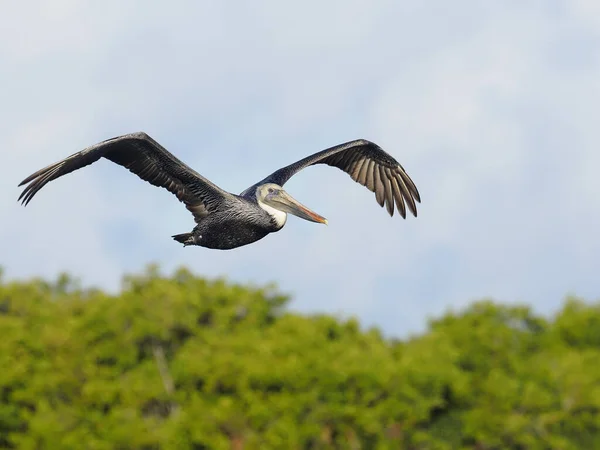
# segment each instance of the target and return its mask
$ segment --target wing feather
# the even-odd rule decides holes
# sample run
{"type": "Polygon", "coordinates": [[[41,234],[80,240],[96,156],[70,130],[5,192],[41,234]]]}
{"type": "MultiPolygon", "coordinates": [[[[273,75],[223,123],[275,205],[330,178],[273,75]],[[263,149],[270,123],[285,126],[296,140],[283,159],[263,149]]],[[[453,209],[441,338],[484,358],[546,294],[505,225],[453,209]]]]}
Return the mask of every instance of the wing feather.
{"type": "Polygon", "coordinates": [[[394,210],[394,203],[391,182],[386,168],[380,166],[380,177],[384,187],[386,204],[386,208],[390,216],[393,216],[394,210]]]}
{"type": "Polygon", "coordinates": [[[355,181],[360,182],[360,177],[361,169],[363,165],[366,160],[364,158],[356,157],[355,162],[352,168],[351,175],[352,179],[355,181]]]}
{"type": "Polygon", "coordinates": [[[375,162],[371,160],[369,160],[369,166],[367,172],[367,174],[366,187],[373,192],[375,192],[374,172],[375,162]]]}
{"type": "Polygon", "coordinates": [[[380,175],[379,167],[375,165],[374,170],[374,178],[375,188],[376,200],[382,208],[384,205],[384,188],[380,175]]]}
{"type": "Polygon", "coordinates": [[[197,222],[207,215],[225,204],[233,195],[221,189],[186,165],[145,133],[139,132],[117,137],[98,143],[38,171],[23,180],[18,186],[27,185],[19,197],[26,206],[40,189],[44,187],[48,182],[91,164],[103,157],[126,168],[143,180],[155,186],[165,188],[179,199],[193,215],[197,222]]]}
{"type": "Polygon", "coordinates": [[[363,157],[362,161],[363,161],[360,172],[358,180],[357,180],[361,185],[366,186],[367,174],[367,173],[369,169],[369,165],[370,161],[365,157],[363,157]]]}
{"type": "Polygon", "coordinates": [[[406,218],[406,204],[413,215],[417,216],[416,203],[421,201],[419,193],[416,186],[403,167],[390,155],[374,143],[363,139],[359,139],[341,144],[321,151],[276,171],[257,184],[247,189],[244,193],[254,192],[256,186],[266,183],[274,183],[282,186],[294,175],[303,169],[316,164],[326,164],[340,169],[349,174],[351,178],[375,193],[376,200],[379,205],[386,208],[391,216],[394,212],[394,202],[400,215],[406,218]]]}
{"type": "Polygon", "coordinates": [[[399,184],[396,178],[390,173],[388,175],[392,186],[392,190],[396,205],[400,215],[404,218],[406,218],[406,210],[405,201],[399,184]]]}
{"type": "Polygon", "coordinates": [[[418,193],[411,195],[412,190],[408,187],[406,183],[406,179],[400,175],[396,173],[395,178],[398,183],[400,192],[406,201],[406,203],[413,215],[416,215],[416,205],[415,200],[420,201],[418,193]]]}

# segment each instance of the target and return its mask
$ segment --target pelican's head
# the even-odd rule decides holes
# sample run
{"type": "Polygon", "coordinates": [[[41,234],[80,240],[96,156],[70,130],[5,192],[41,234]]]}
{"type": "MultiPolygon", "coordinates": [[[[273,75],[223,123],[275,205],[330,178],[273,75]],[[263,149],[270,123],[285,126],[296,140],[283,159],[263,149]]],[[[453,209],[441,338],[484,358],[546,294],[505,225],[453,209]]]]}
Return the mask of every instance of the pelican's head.
{"type": "Polygon", "coordinates": [[[281,222],[281,226],[285,223],[285,213],[289,213],[309,221],[327,224],[327,219],[312,211],[293,198],[279,185],[271,183],[267,183],[259,186],[256,191],[256,195],[259,205],[273,216],[278,222],[281,222]],[[269,211],[274,208],[277,211],[269,211]]]}

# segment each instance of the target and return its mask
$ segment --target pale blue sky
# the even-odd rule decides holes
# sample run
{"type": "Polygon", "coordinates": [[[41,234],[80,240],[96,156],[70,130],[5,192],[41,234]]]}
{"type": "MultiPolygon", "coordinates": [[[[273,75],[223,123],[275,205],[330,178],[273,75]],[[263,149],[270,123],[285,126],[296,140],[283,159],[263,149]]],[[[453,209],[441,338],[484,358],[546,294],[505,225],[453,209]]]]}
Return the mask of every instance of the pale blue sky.
{"type": "Polygon", "coordinates": [[[376,325],[395,335],[422,330],[428,317],[488,295],[504,302],[530,302],[540,313],[552,312],[569,292],[595,300],[600,294],[600,178],[600,3],[594,0],[507,2],[306,1],[293,5],[283,2],[120,1],[88,2],[57,0],[50,2],[13,2],[0,5],[0,138],[2,177],[0,181],[0,261],[9,277],[52,276],[66,269],[87,284],[116,289],[124,272],[139,272],[148,262],[158,262],[167,272],[182,264],[199,274],[258,284],[273,282],[292,295],[295,310],[359,316],[366,325],[376,325]],[[253,245],[227,252],[181,247],[169,237],[193,228],[192,215],[168,193],[151,186],[106,160],[49,184],[26,209],[17,204],[18,182],[34,171],[104,138],[143,129],[188,164],[225,189],[238,193],[275,169],[326,147],[356,138],[367,138],[381,145],[402,163],[418,186],[423,198],[417,219],[390,218],[375,202],[374,195],[334,168],[312,167],[285,184],[287,191],[330,221],[327,227],[291,218],[284,229],[253,245]]]}

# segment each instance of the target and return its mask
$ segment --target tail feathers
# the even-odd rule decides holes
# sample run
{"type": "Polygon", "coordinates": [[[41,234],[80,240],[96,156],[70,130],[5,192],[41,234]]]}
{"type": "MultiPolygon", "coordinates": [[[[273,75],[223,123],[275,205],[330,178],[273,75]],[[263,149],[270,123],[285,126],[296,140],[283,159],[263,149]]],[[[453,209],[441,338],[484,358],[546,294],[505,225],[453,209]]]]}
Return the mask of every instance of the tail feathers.
{"type": "Polygon", "coordinates": [[[195,240],[193,234],[191,233],[185,233],[181,234],[173,235],[173,239],[183,244],[184,246],[193,245],[195,244],[195,240]]]}

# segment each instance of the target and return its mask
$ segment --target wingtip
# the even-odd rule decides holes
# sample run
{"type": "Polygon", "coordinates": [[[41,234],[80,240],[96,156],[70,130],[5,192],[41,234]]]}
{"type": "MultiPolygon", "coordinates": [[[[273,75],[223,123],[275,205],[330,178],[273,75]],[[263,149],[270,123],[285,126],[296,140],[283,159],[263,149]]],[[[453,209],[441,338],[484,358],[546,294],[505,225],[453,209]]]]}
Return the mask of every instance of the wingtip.
{"type": "Polygon", "coordinates": [[[28,183],[34,179],[37,172],[27,177],[21,181],[18,185],[18,187],[20,187],[28,183]]]}
{"type": "MultiPolygon", "coordinates": [[[[398,213],[405,221],[409,216],[406,212],[398,211],[398,213]]],[[[410,211],[411,213],[415,218],[418,217],[418,213],[416,209],[414,211],[412,210],[410,211]]]]}
{"type": "Polygon", "coordinates": [[[27,191],[25,190],[23,190],[20,194],[17,200],[17,202],[20,202],[24,207],[25,203],[25,198],[24,198],[27,191]]]}
{"type": "Polygon", "coordinates": [[[28,191],[23,191],[19,197],[18,196],[17,202],[20,202],[21,206],[26,207],[31,199],[31,197],[28,197],[27,192],[28,191]]]}

